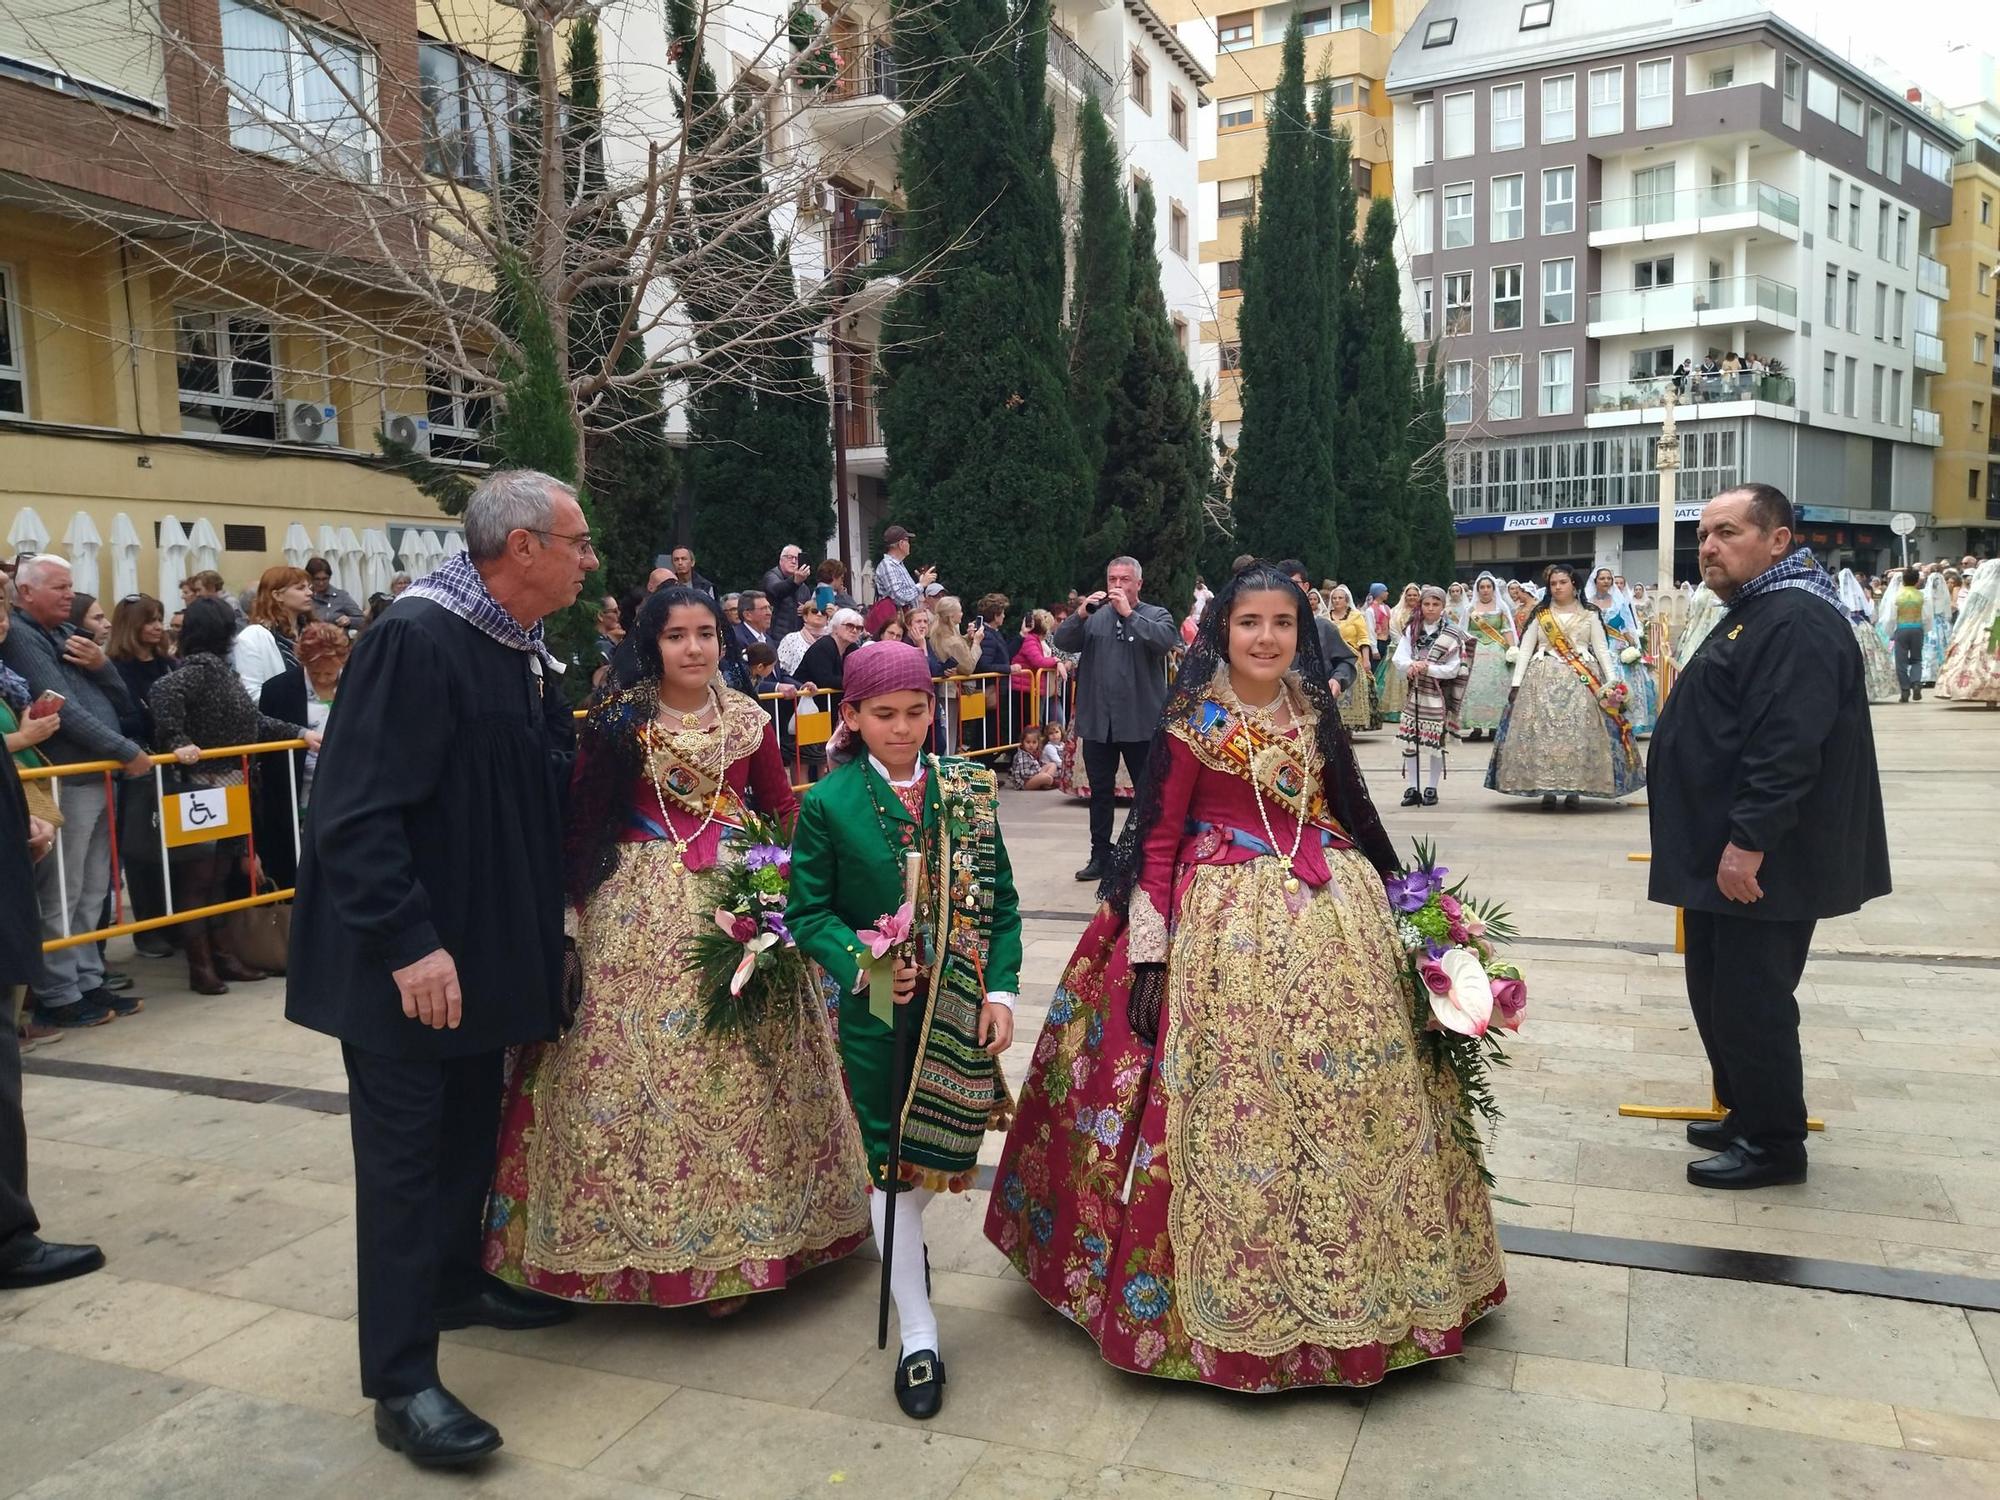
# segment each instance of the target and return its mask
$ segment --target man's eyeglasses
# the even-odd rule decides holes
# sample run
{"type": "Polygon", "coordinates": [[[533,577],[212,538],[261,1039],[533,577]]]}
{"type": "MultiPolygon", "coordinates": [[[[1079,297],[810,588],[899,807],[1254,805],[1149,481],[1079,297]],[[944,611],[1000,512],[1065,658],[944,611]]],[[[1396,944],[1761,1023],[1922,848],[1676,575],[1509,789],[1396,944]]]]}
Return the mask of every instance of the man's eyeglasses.
{"type": "Polygon", "coordinates": [[[581,555],[596,556],[594,540],[589,533],[573,534],[558,533],[537,528],[527,528],[531,533],[542,537],[545,541],[562,540],[570,542],[576,546],[581,555]]]}

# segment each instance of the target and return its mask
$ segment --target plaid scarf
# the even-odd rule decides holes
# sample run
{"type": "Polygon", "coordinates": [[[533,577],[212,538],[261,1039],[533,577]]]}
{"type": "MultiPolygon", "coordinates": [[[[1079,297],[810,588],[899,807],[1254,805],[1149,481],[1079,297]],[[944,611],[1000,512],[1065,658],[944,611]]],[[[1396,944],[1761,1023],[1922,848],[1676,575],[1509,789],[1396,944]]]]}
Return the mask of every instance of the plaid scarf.
{"type": "Polygon", "coordinates": [[[1809,548],[1800,548],[1737,590],[1726,607],[1731,612],[1757,596],[1783,588],[1802,589],[1821,599],[1845,617],[1846,613],[1840,602],[1837,590],[1831,578],[1817,562],[1809,548]]]}
{"type": "Polygon", "coordinates": [[[546,647],[542,622],[526,628],[496,602],[486,587],[469,554],[459,553],[447,559],[441,566],[405,591],[405,596],[426,599],[448,610],[491,638],[512,649],[535,653],[543,665],[560,674],[565,666],[546,647]]]}

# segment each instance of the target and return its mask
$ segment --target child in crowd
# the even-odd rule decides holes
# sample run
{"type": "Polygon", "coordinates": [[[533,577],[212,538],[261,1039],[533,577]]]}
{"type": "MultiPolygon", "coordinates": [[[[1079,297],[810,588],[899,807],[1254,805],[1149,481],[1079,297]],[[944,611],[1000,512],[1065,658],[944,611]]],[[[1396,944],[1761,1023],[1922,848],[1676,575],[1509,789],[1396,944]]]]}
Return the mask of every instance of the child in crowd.
{"type": "Polygon", "coordinates": [[[1010,779],[1015,789],[1022,791],[1038,791],[1055,789],[1060,771],[1062,729],[1058,726],[1030,725],[1024,730],[1020,747],[1015,751],[1010,769],[1010,779]]]}
{"type": "Polygon", "coordinates": [[[983,1133],[1003,1122],[1011,1104],[996,1060],[1010,1044],[1022,947],[1017,895],[997,820],[997,774],[974,761],[922,753],[935,717],[935,690],[924,651],[913,645],[881,641],[857,648],[845,661],[840,727],[829,748],[835,769],[804,794],[796,826],[787,919],[799,946],[847,990],[839,1010],[839,1045],[870,1168],[873,1232],[884,1242],[893,1212],[893,1250],[884,1255],[902,1340],[893,1393],[906,1416],[924,1420],[939,1412],[946,1377],[929,1293],[921,1214],[936,1191],[963,1191],[972,1183],[983,1133]],[[892,942],[912,855],[919,855],[913,916],[906,939],[892,942]],[[892,1143],[900,1143],[894,1182],[888,1166],[892,1143]]]}

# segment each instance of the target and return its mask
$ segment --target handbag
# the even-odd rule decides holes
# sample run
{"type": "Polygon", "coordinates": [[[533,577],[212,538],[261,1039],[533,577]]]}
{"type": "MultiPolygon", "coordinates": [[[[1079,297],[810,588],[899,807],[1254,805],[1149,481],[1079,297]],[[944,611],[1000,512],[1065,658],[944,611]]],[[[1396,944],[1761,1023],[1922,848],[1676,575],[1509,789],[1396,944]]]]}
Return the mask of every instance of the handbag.
{"type": "Polygon", "coordinates": [[[64,824],[53,782],[45,779],[36,779],[21,782],[29,815],[60,829],[64,824]]]}
{"type": "MultiPolygon", "coordinates": [[[[223,934],[228,947],[243,964],[276,975],[283,975],[287,969],[292,908],[289,901],[236,910],[224,915],[223,934]]],[[[277,889],[267,882],[266,889],[277,889]]]]}

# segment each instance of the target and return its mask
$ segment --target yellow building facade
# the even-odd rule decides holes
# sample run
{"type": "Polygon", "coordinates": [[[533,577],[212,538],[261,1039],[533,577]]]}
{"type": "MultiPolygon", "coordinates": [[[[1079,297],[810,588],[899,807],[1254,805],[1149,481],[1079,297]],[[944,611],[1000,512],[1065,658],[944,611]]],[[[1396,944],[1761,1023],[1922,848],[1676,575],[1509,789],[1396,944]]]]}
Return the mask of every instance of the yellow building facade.
{"type": "Polygon", "coordinates": [[[1938,230],[1936,257],[1947,269],[1951,295],[1942,309],[1940,335],[1945,345],[1945,373],[1933,380],[1933,394],[1944,438],[1935,458],[1934,520],[1941,556],[2000,554],[2000,431],[1996,431],[1996,413],[2000,413],[2000,141],[1991,130],[2000,112],[1990,105],[1979,116],[1957,121],[1969,138],[1954,169],[1952,222],[1938,230]]]}

